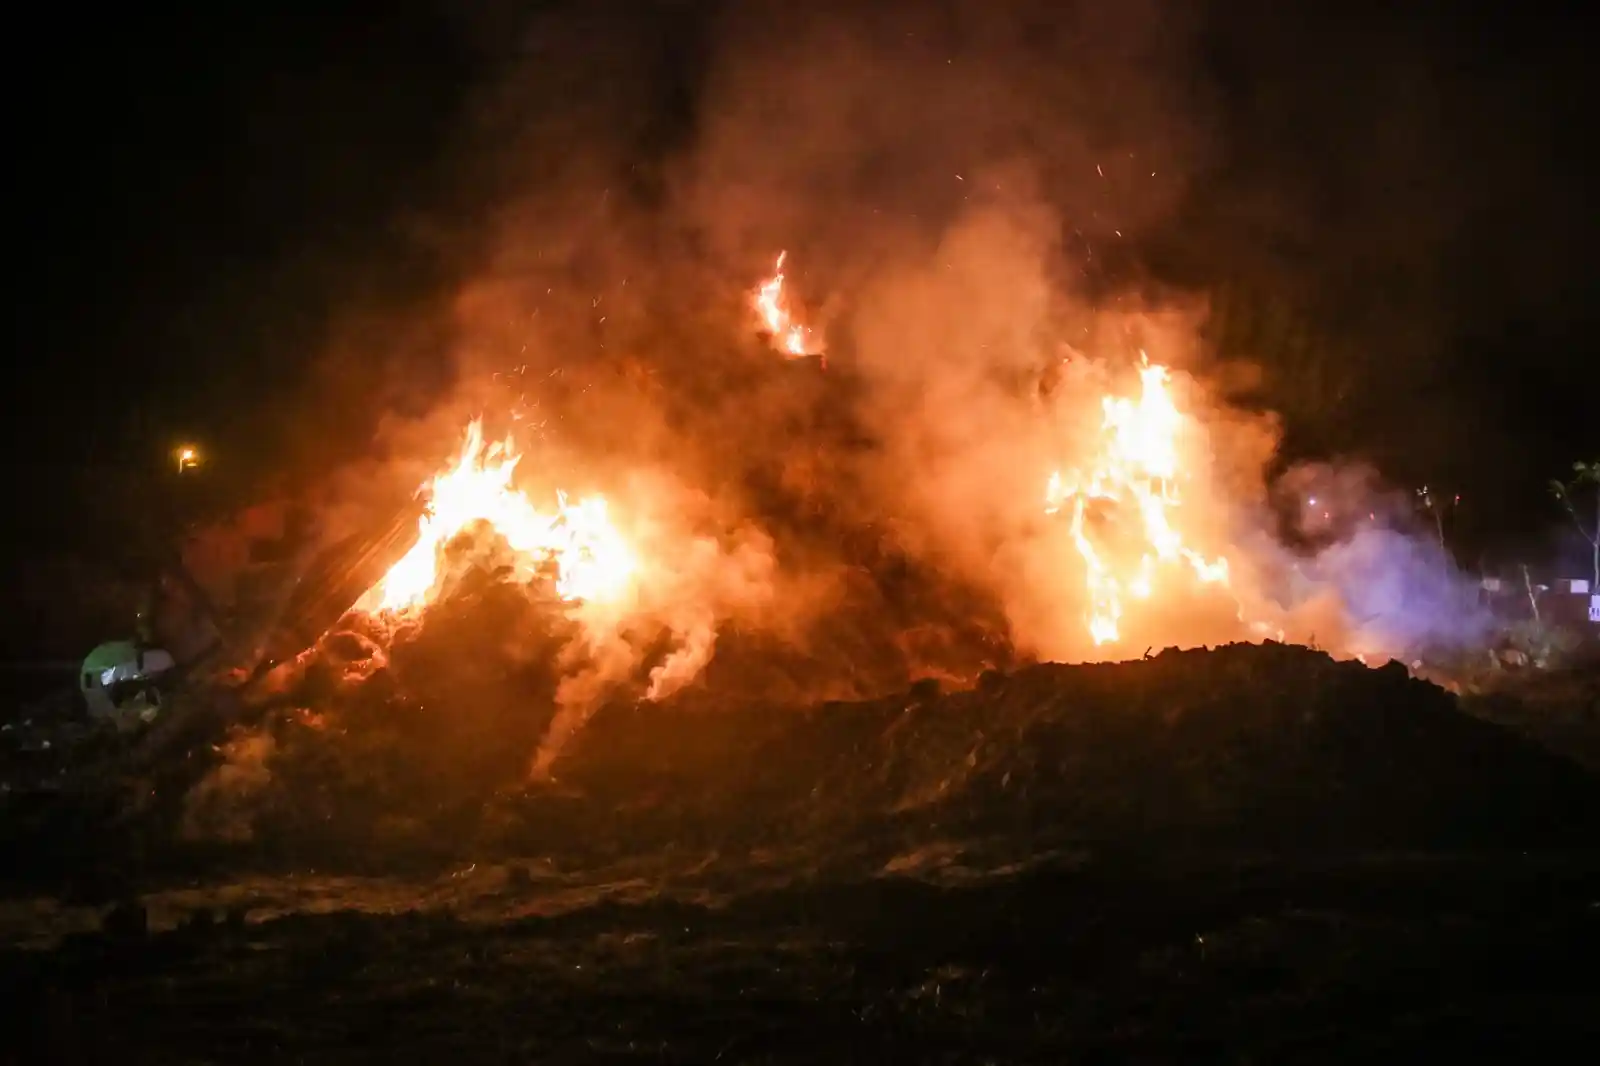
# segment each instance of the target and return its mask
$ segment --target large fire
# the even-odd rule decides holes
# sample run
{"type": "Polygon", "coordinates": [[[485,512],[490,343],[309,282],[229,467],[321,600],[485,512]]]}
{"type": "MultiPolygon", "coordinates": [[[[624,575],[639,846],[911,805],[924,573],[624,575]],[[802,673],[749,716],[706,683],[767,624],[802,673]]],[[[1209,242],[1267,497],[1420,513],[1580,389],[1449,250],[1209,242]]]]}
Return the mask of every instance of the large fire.
{"type": "Polygon", "coordinates": [[[441,552],[451,540],[475,523],[486,523],[502,536],[516,555],[517,577],[529,582],[542,572],[552,572],[557,593],[567,601],[604,602],[621,598],[633,582],[639,564],[628,543],[611,521],[606,499],[596,496],[572,502],[558,492],[554,509],[542,510],[512,483],[520,458],[510,440],[486,444],[480,421],[472,422],[456,462],[427,485],[428,502],[416,544],[362,599],[356,608],[366,611],[405,611],[421,607],[437,595],[445,576],[440,571],[441,552]]]}
{"type": "MultiPolygon", "coordinates": [[[[1051,473],[1046,490],[1045,512],[1068,519],[1068,537],[1085,570],[1085,627],[1097,648],[1123,639],[1125,613],[1137,602],[1158,601],[1161,589],[1179,580],[1227,589],[1231,576],[1227,558],[1210,556],[1191,543],[1194,530],[1185,528],[1182,487],[1190,478],[1183,459],[1193,421],[1175,403],[1169,370],[1141,355],[1138,396],[1102,396],[1102,424],[1086,462],[1051,473]]],[[[424,487],[428,502],[415,546],[363,597],[357,608],[369,612],[415,610],[439,596],[448,576],[440,571],[445,545],[476,522],[493,527],[515,553],[517,578],[527,582],[548,575],[560,597],[570,602],[618,604],[637,585],[640,563],[633,547],[613,523],[604,497],[570,501],[558,491],[554,507],[541,508],[513,484],[520,458],[511,441],[487,443],[480,422],[471,423],[456,461],[424,487]]],[[[793,321],[783,296],[785,255],[778,255],[775,274],[751,294],[763,330],[789,356],[807,355],[809,332],[793,321]]]]}
{"type": "MultiPolygon", "coordinates": [[[[1086,464],[1050,475],[1046,491],[1045,512],[1068,517],[1071,541],[1085,568],[1086,627],[1097,647],[1119,641],[1129,601],[1149,601],[1175,570],[1204,585],[1228,585],[1228,560],[1209,557],[1189,545],[1180,529],[1182,468],[1180,440],[1187,421],[1172,397],[1168,369],[1142,361],[1138,398],[1104,396],[1098,445],[1086,464]]],[[[424,606],[438,595],[445,579],[440,567],[444,546],[474,523],[486,523],[501,535],[515,554],[518,579],[529,582],[542,573],[552,575],[558,595],[571,602],[615,602],[636,582],[639,566],[637,555],[611,519],[605,498],[596,496],[571,502],[559,491],[553,508],[541,509],[512,483],[521,458],[510,440],[486,443],[481,422],[472,422],[455,462],[425,487],[428,503],[416,545],[359,601],[359,610],[403,612],[424,606]]],[[[804,331],[791,323],[781,301],[782,255],[777,275],[759,288],[755,301],[767,326],[792,354],[804,354],[804,331]]]]}
{"type": "Polygon", "coordinates": [[[1152,598],[1164,569],[1185,568],[1204,584],[1226,584],[1230,576],[1226,559],[1210,559],[1188,546],[1176,523],[1181,506],[1180,435],[1186,421],[1171,397],[1168,369],[1144,360],[1140,370],[1141,390],[1138,400],[1109,396],[1102,399],[1103,420],[1099,446],[1085,468],[1050,475],[1046,493],[1046,513],[1070,512],[1070,535],[1086,569],[1089,633],[1097,646],[1119,640],[1126,601],[1152,598]],[[1117,511],[1130,505],[1137,511],[1133,522],[1118,521],[1117,511]]]}

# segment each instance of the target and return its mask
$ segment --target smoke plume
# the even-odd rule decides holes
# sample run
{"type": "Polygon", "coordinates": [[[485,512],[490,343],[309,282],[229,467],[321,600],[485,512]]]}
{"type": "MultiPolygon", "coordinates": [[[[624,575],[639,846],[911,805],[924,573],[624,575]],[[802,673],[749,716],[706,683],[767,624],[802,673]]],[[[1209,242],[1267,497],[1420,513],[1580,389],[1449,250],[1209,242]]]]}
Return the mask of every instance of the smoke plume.
{"type": "MultiPolygon", "coordinates": [[[[1138,655],[1147,647],[1281,636],[1356,654],[1385,654],[1465,638],[1479,624],[1446,557],[1337,469],[1299,470],[1274,487],[1266,475],[1279,432],[1273,419],[1226,402],[1232,368],[1215,364],[1201,339],[1206,294],[1162,292],[1146,282],[1139,255],[1217,151],[1194,25],[1171,4],[1040,4],[1025,12],[963,1],[933,6],[752,5],[704,19],[666,3],[648,20],[623,23],[605,3],[495,31],[518,42],[482,89],[458,151],[485,206],[480,256],[453,298],[450,362],[461,385],[421,416],[382,429],[384,485],[422,484],[466,420],[482,412],[506,423],[529,454],[522,480],[527,491],[604,492],[648,574],[625,603],[575,608],[582,626],[535,769],[544,772],[599,702],[631,684],[642,699],[664,699],[703,675],[729,626],[768,633],[820,657],[860,631],[941,631],[946,662],[919,652],[914,669],[963,677],[994,661],[989,641],[1025,656],[1071,660],[1138,655]],[[1115,643],[1095,643],[1085,619],[1095,607],[1067,520],[1046,508],[1051,476],[1087,478],[1106,447],[1106,398],[1137,397],[1144,362],[1169,367],[1182,476],[1162,479],[1194,563],[1225,565],[1227,582],[1167,579],[1147,603],[1117,602],[1127,621],[1115,643]],[[788,359],[762,336],[750,299],[781,251],[795,314],[826,342],[826,371],[788,359]],[[1317,532],[1300,519],[1295,547],[1279,536],[1282,498],[1310,499],[1313,482],[1333,513],[1375,517],[1317,532]]],[[[1097,521],[1115,530],[1133,514],[1125,504],[1097,521]]]]}

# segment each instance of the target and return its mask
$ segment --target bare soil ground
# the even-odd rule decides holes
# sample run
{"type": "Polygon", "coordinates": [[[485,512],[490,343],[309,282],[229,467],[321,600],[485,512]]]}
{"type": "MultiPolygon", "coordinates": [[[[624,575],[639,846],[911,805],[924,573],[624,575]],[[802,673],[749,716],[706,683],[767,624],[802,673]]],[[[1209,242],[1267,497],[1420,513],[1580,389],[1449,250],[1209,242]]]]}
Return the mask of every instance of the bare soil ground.
{"type": "Polygon", "coordinates": [[[414,715],[398,678],[378,716],[361,690],[327,697],[315,725],[292,715],[270,724],[265,770],[229,792],[190,787],[131,821],[68,799],[9,801],[0,823],[11,865],[0,913],[0,975],[14,1011],[7,1052],[20,1062],[782,1062],[1349,1061],[1358,1056],[1587,1061],[1600,1031],[1600,779],[1573,760],[1461,710],[1453,697],[1396,669],[1372,671],[1300,649],[1269,646],[1172,653],[1117,666],[1026,668],[947,695],[926,684],[883,700],[810,706],[717,705],[706,695],[648,708],[619,703],[596,714],[543,787],[519,787],[528,752],[506,754],[484,685],[458,679],[463,704],[414,715]],[[452,733],[437,731],[440,714],[475,714],[452,733]]]}

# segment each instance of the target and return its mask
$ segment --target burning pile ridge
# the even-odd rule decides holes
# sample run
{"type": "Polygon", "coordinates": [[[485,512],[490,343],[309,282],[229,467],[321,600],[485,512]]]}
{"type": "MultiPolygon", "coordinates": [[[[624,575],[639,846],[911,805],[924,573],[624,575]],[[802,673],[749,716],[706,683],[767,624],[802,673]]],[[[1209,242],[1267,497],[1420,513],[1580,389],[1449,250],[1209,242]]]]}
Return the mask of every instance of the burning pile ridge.
{"type": "MultiPolygon", "coordinates": [[[[817,444],[805,485],[827,500],[854,492],[838,530],[870,533],[874,549],[809,552],[753,489],[710,519],[682,513],[708,499],[693,468],[641,469],[597,481],[607,489],[572,499],[556,484],[529,489],[529,471],[514,439],[489,441],[481,418],[468,423],[455,456],[418,490],[422,511],[384,568],[364,569],[326,597],[312,634],[353,598],[344,626],[384,646],[471,607],[454,599],[521,590],[532,615],[494,631],[481,618],[471,624],[479,642],[538,645],[539,668],[557,679],[535,772],[544,775],[599,708],[620,700],[658,703],[694,683],[726,690],[731,676],[783,685],[792,700],[872,697],[926,675],[968,684],[984,669],[1028,660],[1126,660],[1149,646],[1210,644],[1247,637],[1317,637],[1319,644],[1376,662],[1399,647],[1373,646],[1351,627],[1344,590],[1261,537],[1241,539],[1236,506],[1215,469],[1212,430],[1225,431],[1226,418],[1209,409],[1200,384],[1141,351],[1131,367],[1075,355],[1050,371],[1077,384],[1039,405],[1017,407],[1003,391],[989,399],[1028,424],[974,462],[987,443],[965,435],[897,440],[870,402],[841,391],[806,394],[870,438],[869,457],[817,444]],[[900,472],[901,447],[911,456],[934,455],[947,468],[893,500],[881,479],[900,472]],[[944,494],[975,485],[988,495],[968,505],[944,494]],[[989,486],[1002,459],[1016,472],[1002,489],[989,486]],[[672,484],[638,492],[638,482],[656,475],[672,484]]],[[[773,275],[748,294],[753,326],[771,349],[757,365],[774,366],[827,349],[820,334],[803,325],[779,255],[773,275]]],[[[345,677],[372,675],[370,657],[345,677]]],[[[1371,557],[1352,552],[1365,577],[1371,557]]],[[[795,457],[777,444],[779,466],[795,457]]],[[[837,369],[815,379],[843,380],[837,369]]]]}
{"type": "MultiPolygon", "coordinates": [[[[1082,567],[1083,627],[1095,646],[1112,653],[1121,638],[1124,614],[1159,596],[1163,584],[1185,576],[1192,584],[1227,589],[1230,573],[1226,556],[1209,556],[1191,545],[1183,526],[1183,487],[1188,478],[1179,454],[1198,426],[1178,408],[1169,388],[1170,371],[1141,355],[1138,397],[1107,395],[1102,400],[1103,423],[1097,448],[1083,465],[1050,472],[1044,486],[1044,514],[1067,519],[1057,539],[1061,568],[1082,567]]],[[[525,584],[551,574],[562,599],[570,603],[601,603],[626,611],[652,575],[649,562],[616,524],[606,497],[592,496],[572,502],[558,489],[553,507],[540,507],[514,483],[521,457],[512,440],[486,444],[481,419],[469,424],[456,460],[419,490],[427,502],[414,545],[354,606],[361,613],[413,614],[439,598],[448,583],[439,561],[451,541],[481,523],[503,539],[511,551],[514,579],[525,584]]],[[[791,355],[803,336],[778,303],[782,272],[762,287],[757,303],[776,340],[791,355]]]]}

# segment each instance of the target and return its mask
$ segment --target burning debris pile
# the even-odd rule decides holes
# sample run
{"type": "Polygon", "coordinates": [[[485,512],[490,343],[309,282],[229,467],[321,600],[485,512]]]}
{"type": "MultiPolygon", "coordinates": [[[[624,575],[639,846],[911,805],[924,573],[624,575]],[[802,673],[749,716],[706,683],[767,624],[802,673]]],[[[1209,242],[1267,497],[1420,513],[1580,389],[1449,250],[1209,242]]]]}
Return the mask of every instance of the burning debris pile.
{"type": "MultiPolygon", "coordinates": [[[[808,829],[846,834],[901,821],[963,834],[1008,828],[1096,838],[1150,835],[1398,843],[1495,828],[1538,829],[1554,810],[1590,811],[1589,787],[1566,768],[1455,712],[1445,693],[1378,664],[1482,629],[1444,561],[1389,548],[1419,544],[1398,529],[1365,529],[1299,556],[1270,534],[1261,468],[1269,439],[1209,398],[1203,380],[1151,359],[1141,344],[1126,361],[1055,350],[997,373],[985,362],[924,379],[827,345],[794,314],[780,255],[776,274],[748,296],[762,348],[748,402],[789,384],[793,358],[837,350],[839,359],[776,408],[784,416],[748,449],[717,447],[693,427],[658,425],[673,404],[655,397],[594,440],[539,441],[530,465],[513,437],[492,441],[480,416],[413,500],[323,548],[252,626],[230,619],[217,657],[172,672],[181,685],[129,759],[94,764],[79,777],[131,786],[107,805],[148,840],[230,843],[276,855],[381,863],[392,853],[603,846],[624,831],[659,846],[683,834],[766,841],[808,829]],[[1139,656],[1143,649],[1265,639],[1316,642],[1347,661],[1278,644],[1139,656]]],[[[1123,321],[1122,332],[1160,339],[1160,330],[1123,321]]]]}
{"type": "MultiPolygon", "coordinates": [[[[734,546],[703,540],[700,559],[661,552],[662,539],[632,533],[598,497],[541,510],[511,484],[516,452],[487,444],[474,426],[457,461],[431,483],[426,509],[336,553],[345,563],[316,569],[279,629],[306,634],[337,618],[312,646],[239,684],[191,680],[129,759],[95,762],[80,777],[98,787],[5,823],[14,853],[45,854],[67,818],[99,875],[137,879],[209,860],[364,871],[535,854],[571,862],[699,844],[715,848],[799,848],[815,858],[924,843],[1033,851],[1107,842],[1266,847],[1380,847],[1560,843],[1600,830],[1600,789],[1580,768],[1459,711],[1453,697],[1392,662],[1380,669],[1275,641],[1163,653],[1126,662],[1027,666],[996,621],[961,628],[959,587],[901,568],[927,599],[893,598],[875,581],[832,600],[833,612],[787,632],[690,606],[770,580],[734,546]],[[744,568],[744,586],[708,580],[744,568]]],[[[1048,506],[1071,513],[1070,542],[1099,566],[1086,625],[1096,640],[1117,641],[1125,610],[1172,579],[1229,591],[1228,570],[1171,532],[1183,499],[1163,475],[1162,454],[1127,444],[1141,405],[1107,404],[1102,464],[1054,483],[1048,506]],[[1134,537],[1125,518],[1094,531],[1096,502],[1132,508],[1134,537]],[[1117,554],[1092,547],[1098,544],[1143,545],[1117,554]]],[[[32,878],[81,877],[60,855],[29,870],[32,878]]]]}
{"type": "MultiPolygon", "coordinates": [[[[928,335],[929,367],[875,364],[870,333],[858,325],[837,349],[802,319],[783,253],[772,276],[747,292],[743,336],[760,338],[761,349],[711,403],[695,376],[639,394],[591,382],[555,396],[530,430],[524,401],[471,419],[452,457],[401,507],[383,505],[300,569],[296,584],[252,625],[214,619],[228,662],[250,676],[244,703],[270,701],[305,664],[296,662],[334,628],[363,633],[381,648],[458,595],[462,580],[481,573],[556,605],[562,637],[557,706],[535,773],[542,773],[599,704],[622,697],[657,702],[691,685],[741,683],[758,694],[778,683],[789,700],[874,697],[926,676],[959,685],[1016,662],[1125,660],[1148,648],[1269,639],[1309,642],[1349,658],[1415,660],[1432,646],[1459,644],[1486,624],[1448,562],[1416,551],[1417,540],[1377,522],[1377,504],[1361,500],[1374,526],[1299,555],[1275,536],[1263,478],[1272,428],[1227,407],[1200,376],[1150,358],[1149,348],[1182,350],[1185,326],[1095,311],[1088,349],[1012,339],[1005,359],[928,335]],[[837,350],[838,366],[799,377],[792,360],[837,350]],[[551,443],[550,411],[577,428],[551,443]]],[[[975,310],[950,323],[989,337],[986,316],[1013,330],[1010,287],[991,294],[992,309],[965,290],[985,280],[992,244],[1017,239],[1002,226],[954,236],[943,275],[908,284],[907,308],[888,300],[896,343],[916,341],[945,296],[972,295],[975,310]]],[[[542,646],[543,635],[516,624],[480,639],[542,646]]]]}

